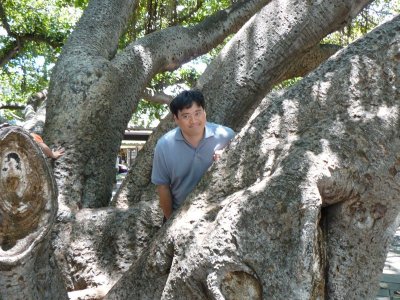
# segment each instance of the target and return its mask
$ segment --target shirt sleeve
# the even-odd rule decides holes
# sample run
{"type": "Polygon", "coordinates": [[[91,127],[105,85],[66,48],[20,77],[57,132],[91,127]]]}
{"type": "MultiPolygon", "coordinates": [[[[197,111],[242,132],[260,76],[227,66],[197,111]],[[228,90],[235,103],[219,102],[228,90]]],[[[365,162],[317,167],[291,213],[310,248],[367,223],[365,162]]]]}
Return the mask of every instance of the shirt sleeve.
{"type": "Polygon", "coordinates": [[[44,143],[44,142],[41,136],[35,133],[30,133],[34,140],[38,143],[44,143]]]}
{"type": "Polygon", "coordinates": [[[170,185],[170,177],[166,163],[165,157],[164,154],[164,150],[160,144],[161,143],[157,143],[154,153],[152,172],[151,180],[153,184],[158,185],[170,185]]]}
{"type": "Polygon", "coordinates": [[[214,151],[219,150],[221,150],[228,146],[235,135],[235,133],[231,128],[220,125],[216,128],[215,133],[215,137],[217,142],[215,147],[214,150],[214,151]]]}

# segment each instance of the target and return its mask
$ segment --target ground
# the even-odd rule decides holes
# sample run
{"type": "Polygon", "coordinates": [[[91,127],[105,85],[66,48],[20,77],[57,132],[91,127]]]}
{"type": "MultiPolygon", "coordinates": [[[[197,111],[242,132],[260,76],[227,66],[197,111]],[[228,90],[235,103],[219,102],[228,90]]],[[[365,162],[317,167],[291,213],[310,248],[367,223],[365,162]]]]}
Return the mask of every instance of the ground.
{"type": "Polygon", "coordinates": [[[397,290],[400,290],[400,226],[396,233],[391,245],[386,259],[384,268],[381,277],[380,286],[377,295],[376,300],[389,300],[400,299],[400,295],[396,295],[393,293],[397,290]]]}

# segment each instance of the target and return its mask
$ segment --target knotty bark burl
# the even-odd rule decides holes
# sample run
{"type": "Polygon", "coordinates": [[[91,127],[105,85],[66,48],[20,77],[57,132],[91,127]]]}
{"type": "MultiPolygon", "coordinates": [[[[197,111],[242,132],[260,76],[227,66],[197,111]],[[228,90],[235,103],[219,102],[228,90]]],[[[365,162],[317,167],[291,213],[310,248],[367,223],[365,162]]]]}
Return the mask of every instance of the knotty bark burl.
{"type": "Polygon", "coordinates": [[[52,254],[49,241],[50,232],[53,225],[57,210],[57,190],[49,165],[40,149],[27,132],[18,127],[11,126],[0,129],[0,299],[68,299],[66,291],[64,287],[52,254]]]}

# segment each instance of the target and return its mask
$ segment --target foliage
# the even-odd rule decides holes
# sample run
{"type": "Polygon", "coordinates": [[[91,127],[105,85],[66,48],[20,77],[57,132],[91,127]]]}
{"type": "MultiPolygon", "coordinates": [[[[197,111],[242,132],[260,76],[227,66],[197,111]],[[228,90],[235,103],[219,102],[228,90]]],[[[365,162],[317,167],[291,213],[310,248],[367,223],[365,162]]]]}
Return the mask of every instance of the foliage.
{"type": "Polygon", "coordinates": [[[286,80],[275,86],[274,87],[273,89],[275,90],[279,90],[287,88],[293,86],[299,82],[302,78],[300,77],[296,77],[294,78],[293,78],[286,80]]]}
{"type": "Polygon", "coordinates": [[[125,43],[128,43],[147,34],[169,27],[179,25],[187,26],[195,24],[202,20],[211,13],[221,9],[227,8],[231,5],[231,1],[227,0],[218,1],[212,0],[194,0],[178,1],[166,0],[162,1],[156,0],[143,0],[140,1],[124,38],[125,43]]]}
{"type": "MultiPolygon", "coordinates": [[[[0,33],[0,59],[2,66],[0,73],[0,103],[25,103],[30,95],[48,87],[51,70],[55,63],[65,40],[72,30],[82,11],[62,0],[3,0],[0,5],[2,12],[1,16],[2,26],[0,33]]],[[[7,111],[6,116],[11,114],[7,111]]]]}
{"type": "Polygon", "coordinates": [[[136,113],[132,117],[131,121],[129,123],[128,127],[141,128],[151,128],[156,126],[158,120],[165,116],[168,111],[168,108],[166,104],[162,104],[154,103],[144,100],[139,102],[136,113]]]}
{"type": "Polygon", "coordinates": [[[378,25],[382,23],[391,17],[399,13],[400,13],[400,0],[376,0],[366,8],[349,24],[340,31],[333,33],[323,40],[323,44],[324,43],[336,44],[342,46],[346,46],[355,40],[363,36],[378,25]]]}
{"type": "MultiPolygon", "coordinates": [[[[376,0],[367,7],[349,24],[342,29],[331,34],[320,42],[324,44],[335,44],[344,47],[366,34],[377,26],[396,14],[400,13],[400,0],[376,0]]],[[[273,88],[276,90],[287,88],[294,85],[299,82],[302,78],[293,78],[283,82],[273,88]]]]}
{"type": "MultiPolygon", "coordinates": [[[[50,79],[51,70],[61,50],[63,43],[79,18],[83,10],[88,5],[88,0],[53,0],[49,1],[21,0],[6,0],[2,4],[4,11],[3,29],[0,33],[0,57],[6,57],[7,53],[13,43],[22,37],[29,35],[40,37],[24,44],[24,48],[4,64],[0,73],[0,103],[8,103],[12,102],[25,103],[30,95],[46,88],[50,79]],[[6,30],[7,25],[11,28],[6,30]]],[[[230,5],[231,1],[200,0],[192,1],[169,1],[145,0],[139,2],[136,12],[120,42],[120,48],[124,47],[133,40],[157,30],[180,24],[189,25],[197,23],[213,11],[224,8],[230,5]]],[[[157,92],[161,92],[169,86],[178,86],[182,84],[189,86],[193,85],[199,74],[196,68],[188,65],[174,72],[170,72],[157,76],[149,88],[157,92]]],[[[165,105],[156,104],[143,100],[139,106],[131,121],[139,126],[146,126],[166,113],[165,105]]],[[[13,112],[18,114],[18,110],[13,112]]]]}

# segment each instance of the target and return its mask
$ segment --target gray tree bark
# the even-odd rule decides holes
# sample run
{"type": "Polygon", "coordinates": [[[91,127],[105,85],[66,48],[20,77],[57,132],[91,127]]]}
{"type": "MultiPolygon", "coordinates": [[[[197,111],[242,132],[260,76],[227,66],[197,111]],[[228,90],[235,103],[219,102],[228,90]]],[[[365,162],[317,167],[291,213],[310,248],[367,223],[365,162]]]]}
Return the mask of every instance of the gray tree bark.
{"type": "MultiPolygon", "coordinates": [[[[319,4],[275,1],[268,5],[239,32],[203,76],[198,85],[206,95],[208,102],[207,114],[210,120],[226,124],[239,130],[252,111],[259,103],[264,95],[298,66],[305,54],[315,47],[324,36],[342,26],[368,2],[340,1],[333,4],[329,1],[324,1],[319,4]],[[288,17],[287,12],[295,12],[295,16],[288,17]],[[291,45],[287,52],[287,45],[291,45]]],[[[58,260],[62,264],[68,286],[71,290],[89,288],[100,284],[111,285],[122,275],[147,247],[150,240],[161,227],[161,217],[154,188],[150,183],[150,177],[153,148],[157,139],[165,132],[174,126],[172,122],[164,120],[137,159],[136,163],[119,193],[113,200],[114,209],[109,208],[92,210],[84,209],[66,218],[60,213],[65,223],[60,223],[57,230],[58,234],[56,239],[58,260]],[[92,234],[95,233],[103,237],[99,240],[92,234]],[[90,264],[82,263],[89,260],[90,264]]],[[[81,196],[73,194],[61,196],[60,203],[68,203],[63,198],[67,196],[72,200],[81,196]]],[[[65,174],[60,175],[59,183],[63,187],[65,174]]],[[[76,190],[81,187],[79,181],[72,181],[77,185],[76,190]]],[[[69,191],[69,183],[64,191],[69,191]]],[[[60,170],[70,166],[64,165],[60,170]]]]}
{"type": "MultiPolygon", "coordinates": [[[[329,1],[319,1],[318,5],[294,1],[274,1],[265,7],[250,21],[241,29],[206,70],[199,80],[197,87],[203,91],[207,100],[207,115],[209,120],[229,126],[236,130],[240,130],[263,97],[278,83],[293,76],[301,76],[306,68],[300,66],[312,56],[321,63],[328,57],[328,53],[333,54],[338,48],[331,47],[331,51],[320,51],[319,41],[330,33],[340,28],[359,12],[369,1],[357,1],[357,5],[352,1],[341,1],[333,3],[329,1]]],[[[149,185],[153,151],[156,141],[168,130],[175,126],[171,117],[167,117],[157,129],[138,158],[136,163],[113,202],[122,207],[126,207],[140,201],[142,195],[141,191],[149,185]]],[[[305,73],[312,70],[312,66],[308,64],[305,73]]]]}
{"type": "MultiPolygon", "coordinates": [[[[326,34],[341,27],[371,1],[272,1],[242,1],[229,12],[224,12],[193,28],[172,28],[137,41],[116,55],[117,40],[136,1],[108,2],[94,0],[89,7],[66,46],[54,72],[50,89],[45,138],[53,144],[67,147],[67,153],[56,165],[56,176],[60,189],[60,210],[54,238],[58,263],[62,263],[64,279],[70,289],[84,289],[99,285],[112,285],[134,264],[108,295],[109,299],[200,298],[297,298],[301,299],[371,297],[374,287],[389,239],[396,227],[398,183],[396,150],[398,146],[396,104],[391,100],[398,99],[398,23],[379,32],[343,52],[306,79],[297,87],[281,95],[271,95],[260,104],[261,100],[274,85],[298,72],[299,65],[326,34]],[[217,45],[227,34],[236,32],[261,6],[265,6],[228,44],[196,85],[207,95],[209,120],[229,125],[240,132],[224,159],[211,171],[169,225],[159,230],[161,221],[153,186],[149,183],[153,146],[158,137],[172,127],[172,122],[164,121],[141,154],[127,181],[110,208],[88,209],[108,205],[113,177],[114,158],[127,122],[149,80],[158,72],[173,69],[217,45]]],[[[19,291],[7,283],[21,273],[26,288],[35,291],[32,297],[40,297],[45,282],[53,282],[49,293],[62,290],[47,242],[39,242],[36,262],[28,261],[10,273],[2,266],[1,272],[7,291],[19,291]],[[39,271],[42,264],[50,266],[46,272],[39,271]]],[[[9,252],[18,236],[3,225],[2,251],[9,252]]]]}
{"type": "Polygon", "coordinates": [[[105,299],[372,299],[378,288],[378,278],[382,270],[388,243],[398,225],[400,180],[399,173],[399,118],[398,101],[400,97],[400,18],[399,16],[337,54],[294,87],[281,93],[273,93],[263,101],[221,159],[201,182],[172,220],[157,233],[148,248],[110,292],[105,299]]]}
{"type": "Polygon", "coordinates": [[[18,127],[11,126],[0,129],[0,279],[0,299],[68,299],[65,287],[50,247],[50,232],[54,223],[57,210],[57,189],[50,169],[40,149],[27,132],[18,127]]]}
{"type": "Polygon", "coordinates": [[[115,177],[115,160],[126,126],[145,88],[154,75],[165,70],[173,70],[185,62],[207,52],[222,42],[225,37],[235,32],[253,15],[270,0],[237,1],[231,8],[209,17],[201,23],[191,28],[174,27],[148,35],[134,42],[121,52],[116,53],[119,37],[128,19],[133,12],[136,1],[131,0],[117,1],[104,1],[92,0],[67,43],[53,71],[49,90],[45,131],[45,137],[51,144],[63,146],[67,151],[56,167],[57,182],[60,187],[59,195],[60,209],[66,212],[64,219],[70,218],[69,209],[73,213],[82,207],[103,207],[109,204],[112,187],[115,177]]]}

